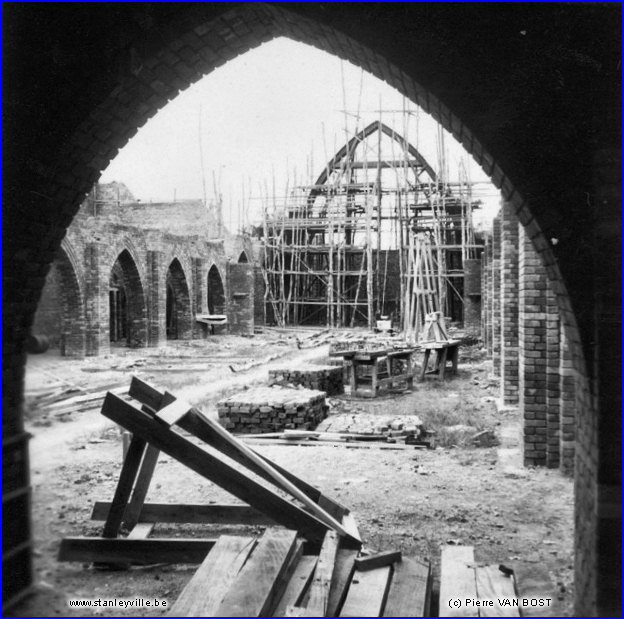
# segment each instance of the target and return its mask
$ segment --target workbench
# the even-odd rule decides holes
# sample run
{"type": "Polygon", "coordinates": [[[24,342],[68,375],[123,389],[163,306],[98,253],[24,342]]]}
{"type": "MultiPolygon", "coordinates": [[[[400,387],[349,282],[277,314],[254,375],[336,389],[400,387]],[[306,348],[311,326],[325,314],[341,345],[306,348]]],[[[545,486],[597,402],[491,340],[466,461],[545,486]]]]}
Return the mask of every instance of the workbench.
{"type": "Polygon", "coordinates": [[[369,351],[359,350],[332,351],[329,356],[342,357],[348,372],[351,395],[356,395],[364,397],[376,397],[380,388],[393,386],[404,381],[410,389],[413,385],[412,355],[417,349],[415,348],[406,348],[402,349],[385,349],[369,351]],[[405,362],[406,367],[404,371],[395,374],[399,361],[405,362]],[[366,368],[370,371],[358,372],[360,367],[366,368]]]}
{"type": "Polygon", "coordinates": [[[452,372],[456,375],[458,364],[458,354],[461,340],[450,340],[446,341],[441,341],[421,342],[421,346],[424,351],[424,357],[420,377],[421,381],[427,376],[429,376],[443,380],[445,376],[446,368],[449,361],[452,365],[452,372]],[[436,353],[434,369],[429,371],[427,369],[432,350],[436,353]]]}

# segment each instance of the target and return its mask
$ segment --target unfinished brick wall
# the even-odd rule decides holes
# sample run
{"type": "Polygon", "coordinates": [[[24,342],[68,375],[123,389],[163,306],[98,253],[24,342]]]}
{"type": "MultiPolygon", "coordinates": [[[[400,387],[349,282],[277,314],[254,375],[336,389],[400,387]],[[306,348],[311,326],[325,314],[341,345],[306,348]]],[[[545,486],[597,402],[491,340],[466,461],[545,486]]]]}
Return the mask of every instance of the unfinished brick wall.
{"type": "Polygon", "coordinates": [[[516,406],[519,400],[519,387],[518,306],[518,222],[513,204],[505,201],[501,208],[501,303],[501,401],[503,405],[516,406]]]}
{"type": "MultiPolygon", "coordinates": [[[[227,274],[225,267],[228,258],[252,255],[250,249],[241,249],[250,243],[239,237],[228,237],[226,242],[197,236],[197,227],[206,228],[206,220],[197,219],[207,211],[201,202],[166,204],[144,204],[136,202],[126,186],[119,182],[97,186],[83,203],[67,235],[42,295],[41,309],[33,331],[51,336],[52,344],[60,347],[62,354],[75,356],[103,354],[110,349],[111,304],[111,273],[117,272],[118,288],[125,298],[126,312],[123,339],[129,346],[159,346],[166,342],[167,288],[170,296],[170,309],[175,306],[174,320],[169,329],[169,337],[176,338],[204,337],[208,334],[194,319],[196,313],[226,313],[227,274]],[[171,234],[170,229],[191,230],[193,234],[171,234]],[[137,226],[143,216],[148,226],[137,226]],[[176,260],[174,272],[166,274],[176,260]],[[208,263],[213,267],[209,276],[208,263]]],[[[252,322],[248,321],[237,327],[240,332],[252,332],[252,322]]]]}

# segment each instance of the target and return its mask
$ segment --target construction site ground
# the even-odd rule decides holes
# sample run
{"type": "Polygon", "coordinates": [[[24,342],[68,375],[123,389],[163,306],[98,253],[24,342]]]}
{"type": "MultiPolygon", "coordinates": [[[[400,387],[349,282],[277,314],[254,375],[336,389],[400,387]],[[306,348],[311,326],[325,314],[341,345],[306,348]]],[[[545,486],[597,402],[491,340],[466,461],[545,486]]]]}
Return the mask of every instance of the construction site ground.
{"type": "MultiPolygon", "coordinates": [[[[440,548],[443,544],[473,545],[477,562],[501,564],[523,561],[547,567],[553,580],[553,596],[559,599],[563,615],[572,615],[573,585],[573,483],[556,470],[522,467],[519,443],[521,424],[517,411],[497,408],[498,384],[479,345],[461,348],[458,375],[443,381],[415,382],[411,392],[399,391],[368,399],[339,396],[330,398],[330,431],[368,424],[371,418],[417,415],[427,429],[436,431],[437,447],[392,449],[392,445],[322,443],[309,446],[253,445],[258,450],[352,509],[367,550],[394,550],[431,559],[434,573],[434,609],[439,586],[440,548]],[[492,430],[496,440],[474,447],[470,438],[484,430],[492,430]]],[[[251,337],[217,335],[205,340],[172,343],[161,349],[116,348],[109,355],[78,360],[63,358],[53,351],[28,358],[26,385],[27,429],[32,435],[30,449],[37,591],[14,611],[15,616],[91,616],[111,614],[104,608],[69,608],[68,599],[157,598],[173,603],[197,566],[161,564],[122,571],[100,571],[87,564],[57,563],[56,556],[62,536],[100,535],[102,523],[89,520],[94,501],[111,500],[122,463],[121,431],[95,410],[58,416],[37,407],[33,396],[48,383],[92,390],[128,385],[132,374],[165,388],[215,417],[218,399],[251,386],[266,384],[269,367],[327,360],[329,344],[338,334],[322,330],[268,330],[251,337]]],[[[237,501],[162,453],[148,497],[148,502],[212,503],[237,501]]],[[[157,525],[153,536],[208,537],[237,530],[195,525],[157,525]]],[[[165,613],[154,608],[115,610],[116,615],[151,616],[165,613]]]]}

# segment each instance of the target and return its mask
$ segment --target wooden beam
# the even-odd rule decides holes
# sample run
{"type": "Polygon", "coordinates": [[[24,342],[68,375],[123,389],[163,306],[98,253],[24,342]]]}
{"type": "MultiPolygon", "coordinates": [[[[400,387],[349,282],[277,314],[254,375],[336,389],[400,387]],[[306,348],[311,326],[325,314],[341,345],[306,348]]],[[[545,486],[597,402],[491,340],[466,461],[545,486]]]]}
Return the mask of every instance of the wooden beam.
{"type": "Polygon", "coordinates": [[[479,617],[478,609],[474,607],[465,607],[463,600],[468,599],[477,599],[477,594],[475,572],[473,567],[474,561],[473,547],[447,545],[442,548],[441,562],[439,617],[479,617]],[[455,603],[456,599],[460,601],[459,605],[455,603]]]}
{"type": "Polygon", "coordinates": [[[497,566],[486,566],[475,568],[476,578],[477,594],[480,602],[487,602],[488,605],[479,607],[479,617],[516,617],[520,616],[519,609],[511,603],[511,600],[517,602],[514,586],[513,578],[502,573],[497,566]],[[498,600],[506,600],[510,601],[509,605],[501,605],[498,600]]]}
{"type": "Polygon", "coordinates": [[[358,551],[346,548],[339,547],[336,558],[329,595],[327,610],[327,617],[337,617],[346,598],[355,570],[355,561],[358,551]]]}
{"type": "Polygon", "coordinates": [[[125,510],[123,517],[123,523],[127,528],[132,529],[139,521],[139,515],[142,509],[150,484],[160,454],[159,450],[151,445],[147,445],[132,494],[130,501],[125,510]]]}
{"type": "Polygon", "coordinates": [[[310,596],[306,607],[308,616],[326,617],[327,613],[329,595],[339,542],[339,537],[335,531],[328,531],[326,535],[320,551],[319,557],[310,589],[310,596]]]}
{"type": "Polygon", "coordinates": [[[60,561],[73,562],[128,563],[143,565],[157,563],[201,563],[215,543],[215,539],[155,538],[141,539],[113,538],[94,537],[71,537],[62,539],[57,559],[60,561]]]}
{"type": "Polygon", "coordinates": [[[206,617],[215,616],[218,608],[233,582],[256,544],[256,539],[248,537],[237,537],[222,535],[208,554],[197,571],[185,587],[175,603],[167,614],[171,616],[206,617]]]}
{"type": "Polygon", "coordinates": [[[180,419],[190,412],[192,406],[183,400],[174,400],[174,401],[159,409],[156,414],[156,418],[169,426],[171,426],[179,423],[180,419]]]}
{"type": "MultiPolygon", "coordinates": [[[[291,495],[304,504],[307,510],[328,527],[335,530],[345,537],[351,537],[338,521],[311,499],[304,492],[272,466],[267,463],[244,443],[232,436],[216,422],[206,417],[198,409],[193,409],[190,414],[179,420],[179,426],[243,465],[291,495]]],[[[362,542],[358,539],[353,538],[354,542],[362,542]]]]}
{"type": "MultiPolygon", "coordinates": [[[[162,450],[202,476],[220,486],[241,500],[261,510],[283,526],[299,531],[310,541],[321,542],[328,527],[313,516],[269,489],[259,484],[224,461],[221,456],[207,452],[129,403],[110,393],[106,396],[102,410],[103,415],[162,450]]],[[[357,542],[349,537],[352,544],[357,542]]]]}
{"type": "Polygon", "coordinates": [[[103,528],[102,537],[113,538],[117,536],[123,519],[139,468],[146,446],[146,440],[138,436],[133,436],[124,460],[118,483],[116,487],[112,503],[103,528]]]}
{"type": "MultiPolygon", "coordinates": [[[[321,496],[323,499],[323,508],[339,520],[343,515],[349,513],[349,509],[329,497],[322,495],[319,489],[301,479],[271,460],[252,449],[263,460],[297,487],[315,502],[320,503],[321,496]]],[[[170,402],[173,396],[167,392],[162,393],[144,381],[133,375],[129,391],[129,395],[155,411],[159,410],[164,402],[170,402]]],[[[237,455],[237,450],[231,450],[229,443],[219,442],[222,452],[234,459],[237,455]]],[[[264,469],[256,469],[253,471],[264,477],[264,469]]]]}
{"type": "Polygon", "coordinates": [[[289,607],[297,607],[301,602],[310,585],[314,571],[318,558],[313,555],[303,555],[298,563],[274,612],[275,617],[285,616],[289,607]]]}
{"type": "MultiPolygon", "coordinates": [[[[331,521],[326,516],[333,520],[332,528],[340,530],[340,520],[349,510],[330,498],[325,496],[316,488],[260,454],[222,428],[218,423],[206,417],[198,409],[193,409],[194,414],[186,415],[178,420],[178,425],[183,429],[193,434],[234,460],[244,465],[263,478],[279,486],[303,502],[314,515],[329,525],[331,521]],[[322,499],[323,506],[318,508],[313,503],[320,504],[322,499]]],[[[133,376],[129,392],[131,396],[155,410],[159,409],[163,401],[170,402],[174,396],[167,392],[162,394],[145,382],[133,376]]],[[[344,536],[349,534],[345,531],[340,531],[344,536]]]]}
{"type": "Polygon", "coordinates": [[[390,586],[387,603],[384,612],[385,617],[429,617],[429,611],[432,580],[430,563],[411,558],[404,558],[401,562],[396,564],[390,586]]]}
{"type": "Polygon", "coordinates": [[[154,523],[139,523],[134,526],[127,535],[126,539],[147,539],[152,532],[154,528],[154,523]]]}
{"type": "MultiPolygon", "coordinates": [[[[276,524],[274,520],[257,509],[247,505],[229,504],[211,504],[207,505],[144,503],[138,518],[138,522],[153,523],[219,524],[272,526],[276,524]]],[[[105,520],[110,508],[111,502],[96,502],[91,515],[91,520],[105,520]]]]}
{"type": "Polygon", "coordinates": [[[297,534],[293,531],[274,529],[267,529],[259,542],[257,547],[232,584],[218,608],[215,616],[228,617],[249,617],[270,616],[277,602],[281,597],[286,587],[284,576],[290,563],[291,557],[297,550],[296,538],[297,534]]]}
{"type": "Polygon", "coordinates": [[[401,561],[402,559],[402,553],[399,551],[388,551],[365,557],[357,557],[355,560],[355,566],[357,570],[361,572],[382,567],[388,566],[401,561]]]}
{"type": "Polygon", "coordinates": [[[381,617],[384,610],[387,594],[391,568],[387,566],[364,572],[355,572],[344,604],[340,614],[341,617],[381,617]]]}

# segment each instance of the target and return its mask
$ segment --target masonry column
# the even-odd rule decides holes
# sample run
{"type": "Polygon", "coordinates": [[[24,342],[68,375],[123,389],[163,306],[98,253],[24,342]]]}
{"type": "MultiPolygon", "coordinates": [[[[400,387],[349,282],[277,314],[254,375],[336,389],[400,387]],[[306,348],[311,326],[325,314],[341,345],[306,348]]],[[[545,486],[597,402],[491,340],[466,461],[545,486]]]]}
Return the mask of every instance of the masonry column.
{"type": "Polygon", "coordinates": [[[206,259],[197,257],[192,259],[192,276],[193,290],[192,309],[191,307],[193,322],[193,338],[203,338],[207,337],[208,333],[206,326],[199,323],[195,320],[195,316],[204,312],[205,303],[204,300],[207,299],[207,279],[204,275],[206,272],[206,259]]]}
{"type": "Polygon", "coordinates": [[[163,256],[162,252],[149,250],[147,254],[147,259],[148,271],[147,275],[148,281],[148,340],[149,346],[158,347],[166,344],[166,279],[163,262],[163,256]]]}
{"type": "Polygon", "coordinates": [[[524,229],[520,224],[519,232],[519,403],[524,419],[524,465],[546,465],[547,439],[546,366],[546,320],[547,316],[546,281],[546,273],[539,256],[536,252],[529,237],[525,233],[524,229]]]}
{"type": "Polygon", "coordinates": [[[110,352],[108,296],[108,272],[103,276],[100,262],[101,252],[98,243],[88,243],[85,249],[85,261],[86,267],[85,290],[86,340],[86,356],[95,356],[110,352]]]}
{"type": "Polygon", "coordinates": [[[492,269],[492,239],[489,234],[486,239],[484,252],[483,254],[485,263],[482,272],[484,276],[483,280],[484,284],[484,289],[482,302],[483,306],[484,320],[484,344],[486,349],[487,357],[492,359],[492,298],[491,291],[492,269]]]}
{"type": "Polygon", "coordinates": [[[576,371],[574,367],[573,358],[566,335],[564,325],[560,322],[560,347],[559,388],[560,428],[560,469],[563,474],[570,476],[574,474],[576,411],[576,371]]]}
{"type": "Polygon", "coordinates": [[[547,391],[547,467],[552,468],[558,468],[560,464],[560,366],[560,319],[556,296],[548,286],[546,297],[547,304],[546,321],[546,353],[547,365],[546,369],[547,391]]]}
{"type": "Polygon", "coordinates": [[[493,223],[492,258],[492,274],[491,283],[492,305],[492,350],[493,372],[494,376],[500,376],[501,366],[501,299],[500,295],[501,283],[501,222],[500,215],[494,218],[493,223]]]}
{"type": "Polygon", "coordinates": [[[463,319],[465,334],[475,337],[479,336],[481,328],[481,275],[481,259],[467,259],[463,261],[464,273],[464,314],[463,319]]]}
{"type": "Polygon", "coordinates": [[[518,222],[513,205],[509,202],[504,202],[501,211],[501,354],[501,403],[505,406],[518,406],[518,394],[519,373],[518,360],[518,256],[518,222]]]}

